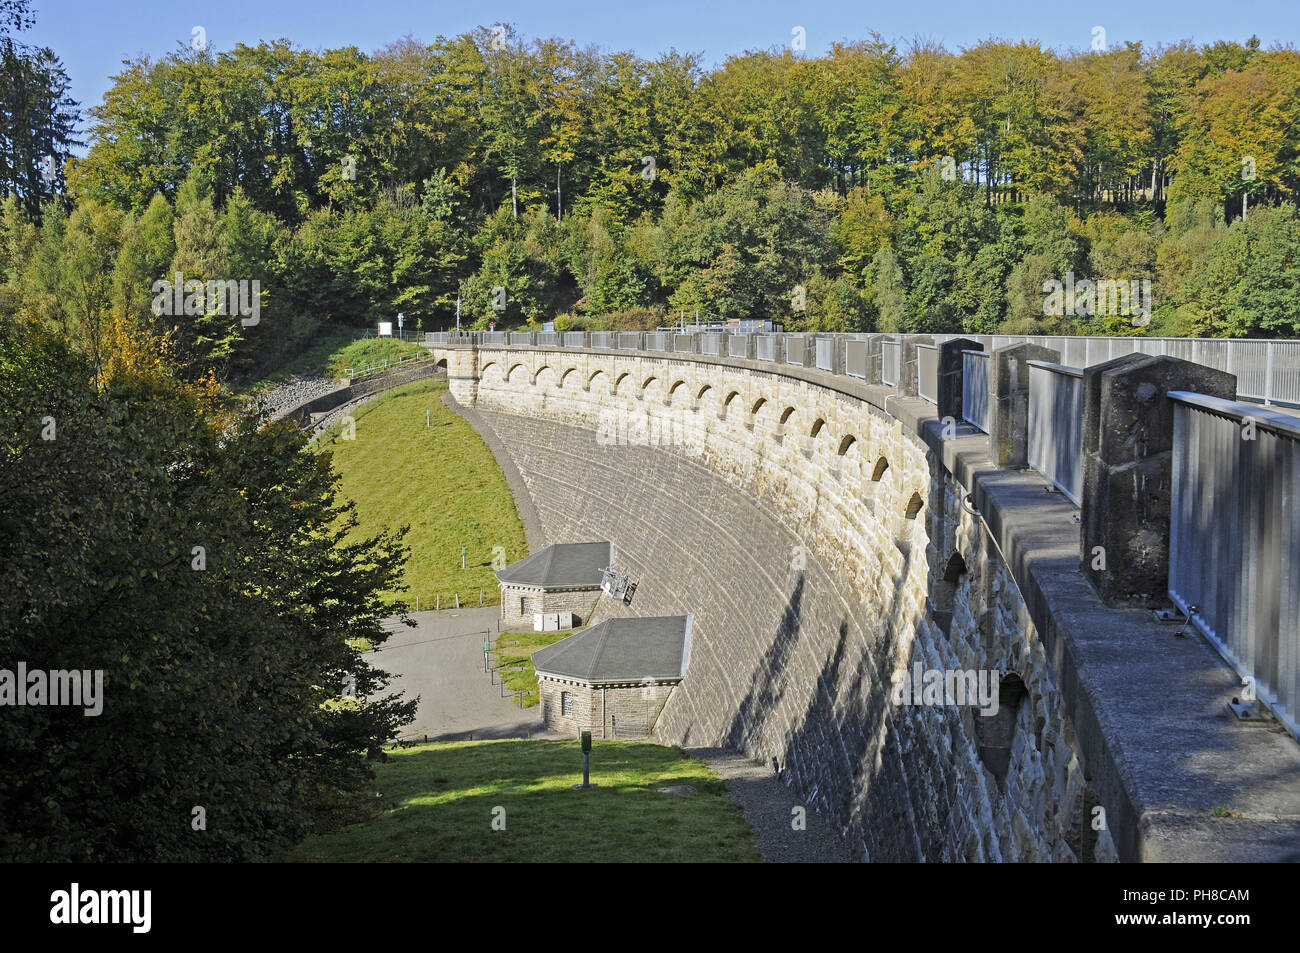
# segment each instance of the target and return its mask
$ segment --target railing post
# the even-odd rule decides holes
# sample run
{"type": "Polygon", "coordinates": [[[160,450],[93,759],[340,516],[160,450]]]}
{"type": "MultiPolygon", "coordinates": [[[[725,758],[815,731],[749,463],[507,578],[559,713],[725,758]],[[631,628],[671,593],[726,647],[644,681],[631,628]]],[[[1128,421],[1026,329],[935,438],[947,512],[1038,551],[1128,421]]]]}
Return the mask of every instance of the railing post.
{"type": "Polygon", "coordinates": [[[950,416],[959,422],[963,419],[962,393],[963,387],[964,362],[962,350],[984,350],[983,345],[976,340],[965,338],[955,338],[946,341],[939,346],[938,367],[938,379],[935,392],[936,398],[937,415],[941,420],[950,416]]]}
{"type": "Polygon", "coordinates": [[[999,467],[1021,469],[1028,466],[1028,437],[1030,361],[1034,359],[1058,364],[1061,359],[1059,351],[1033,344],[1015,344],[994,349],[990,358],[989,377],[989,429],[990,447],[994,461],[999,467]]]}
{"type": "Polygon", "coordinates": [[[919,397],[919,361],[917,352],[919,344],[933,344],[933,338],[929,335],[903,335],[900,342],[901,353],[899,389],[902,395],[912,397],[919,397]]]}
{"type": "Polygon", "coordinates": [[[1191,391],[1230,400],[1236,396],[1236,376],[1172,357],[1129,354],[1083,370],[1083,461],[1081,569],[1108,606],[1134,605],[1154,608],[1167,603],[1171,507],[1174,404],[1166,395],[1173,390],[1191,391]]]}
{"type": "Polygon", "coordinates": [[[867,365],[866,380],[867,384],[882,385],[882,344],[888,336],[880,333],[869,334],[866,340],[867,354],[867,365]]]}

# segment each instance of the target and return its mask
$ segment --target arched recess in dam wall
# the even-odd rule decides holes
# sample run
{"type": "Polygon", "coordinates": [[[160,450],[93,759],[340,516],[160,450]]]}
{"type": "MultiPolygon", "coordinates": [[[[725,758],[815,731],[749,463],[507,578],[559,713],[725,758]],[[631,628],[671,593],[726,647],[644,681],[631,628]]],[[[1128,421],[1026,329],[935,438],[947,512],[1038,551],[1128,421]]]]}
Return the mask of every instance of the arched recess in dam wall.
{"type": "Polygon", "coordinates": [[[1058,688],[1020,594],[979,518],[962,508],[960,487],[897,422],[849,395],[784,375],[716,364],[613,355],[480,350],[452,371],[452,391],[463,403],[471,400],[508,449],[530,490],[548,541],[613,540],[617,566],[638,583],[632,615],[693,613],[693,641],[687,677],[671,696],[654,728],[660,742],[693,746],[731,746],[778,768],[809,805],[839,824],[866,860],[1089,860],[1115,857],[1107,832],[1092,830],[1093,796],[1058,688]],[[983,717],[971,707],[894,705],[890,689],[919,662],[923,670],[994,670],[1019,676],[1005,681],[1000,716],[983,717]]]}

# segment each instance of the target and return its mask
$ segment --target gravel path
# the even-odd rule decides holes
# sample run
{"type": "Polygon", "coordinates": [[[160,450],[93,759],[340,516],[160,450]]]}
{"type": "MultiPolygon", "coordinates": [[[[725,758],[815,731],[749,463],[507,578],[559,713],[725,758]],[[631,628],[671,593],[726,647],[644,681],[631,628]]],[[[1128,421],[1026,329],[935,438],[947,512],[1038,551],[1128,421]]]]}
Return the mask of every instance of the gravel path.
{"type": "Polygon", "coordinates": [[[809,808],[806,813],[806,829],[801,831],[792,828],[792,809],[800,805],[794,793],[777,779],[768,768],[732,750],[717,748],[691,748],[687,753],[700,759],[727,781],[731,797],[742,807],[745,818],[755,832],[757,846],[765,862],[802,863],[849,863],[855,861],[848,845],[830,823],[809,808]]]}
{"type": "Polygon", "coordinates": [[[421,697],[414,721],[402,730],[401,740],[420,741],[546,736],[538,707],[520,709],[507,697],[501,697],[499,684],[483,670],[482,642],[495,637],[499,607],[417,612],[409,616],[418,624],[413,628],[388,619],[384,625],[395,633],[376,651],[369,653],[371,663],[395,676],[389,690],[406,692],[406,698],[421,697]]]}

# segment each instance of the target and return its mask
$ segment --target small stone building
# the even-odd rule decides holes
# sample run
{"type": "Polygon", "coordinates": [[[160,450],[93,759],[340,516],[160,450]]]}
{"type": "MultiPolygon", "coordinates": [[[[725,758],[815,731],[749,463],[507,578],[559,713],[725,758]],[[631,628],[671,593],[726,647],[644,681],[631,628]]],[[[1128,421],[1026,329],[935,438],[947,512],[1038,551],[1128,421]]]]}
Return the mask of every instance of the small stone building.
{"type": "Polygon", "coordinates": [[[501,618],[508,625],[522,625],[532,629],[535,613],[572,613],[572,626],[579,626],[588,622],[598,602],[604,569],[612,564],[612,547],[610,541],[577,543],[556,543],[512,564],[496,573],[501,591],[501,618]]]}
{"type": "Polygon", "coordinates": [[[538,678],[543,723],[551,730],[576,735],[588,730],[597,739],[642,738],[649,735],[673,688],[684,678],[689,662],[691,638],[691,616],[612,618],[535,652],[532,659],[538,678]]]}

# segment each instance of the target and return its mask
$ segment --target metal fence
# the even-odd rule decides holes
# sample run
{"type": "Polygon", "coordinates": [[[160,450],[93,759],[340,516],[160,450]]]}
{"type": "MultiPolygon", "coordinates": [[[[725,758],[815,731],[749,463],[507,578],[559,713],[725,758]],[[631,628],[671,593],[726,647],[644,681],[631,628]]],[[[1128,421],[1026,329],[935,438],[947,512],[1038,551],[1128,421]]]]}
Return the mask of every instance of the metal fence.
{"type": "Polygon", "coordinates": [[[581,348],[585,346],[586,342],[586,332],[564,332],[563,337],[563,343],[566,348],[581,348]]]}
{"type": "Polygon", "coordinates": [[[939,351],[936,345],[918,344],[917,349],[918,374],[917,383],[918,394],[925,399],[937,403],[939,351]]]}
{"type": "Polygon", "coordinates": [[[881,354],[882,360],[881,377],[882,383],[891,386],[897,386],[901,376],[901,343],[897,341],[882,341],[882,347],[881,354]]]}
{"type": "Polygon", "coordinates": [[[845,373],[850,376],[865,380],[868,376],[868,347],[865,341],[850,340],[845,343],[845,373]]]}
{"type": "Polygon", "coordinates": [[[818,338],[815,343],[816,349],[816,365],[819,369],[831,371],[835,371],[835,348],[838,342],[832,338],[818,338]]]}
{"type": "Polygon", "coordinates": [[[747,335],[729,335],[727,343],[727,354],[729,357],[746,358],[749,336],[747,335]]]}
{"type": "Polygon", "coordinates": [[[1175,407],[1171,511],[1169,595],[1244,678],[1253,678],[1255,692],[1295,734],[1300,730],[1300,419],[1254,406],[1187,392],[1170,392],[1175,407]]]}
{"type": "Polygon", "coordinates": [[[963,367],[962,380],[962,418],[977,427],[985,433],[989,432],[991,360],[987,352],[972,350],[962,350],[963,367]]]}
{"type": "Polygon", "coordinates": [[[1058,350],[1065,365],[1084,368],[1132,353],[1171,356],[1234,374],[1237,378],[1238,397],[1246,400],[1300,406],[1300,341],[1286,340],[1190,338],[1071,336],[977,335],[933,335],[938,343],[959,336],[979,341],[987,351],[1017,343],[1032,343],[1058,350]]]}
{"type": "MultiPolygon", "coordinates": [[[[1300,407],[1300,340],[1206,339],[1178,338],[936,334],[931,336],[937,344],[962,335],[982,344],[987,352],[1016,343],[1034,343],[1057,350],[1065,366],[1084,368],[1132,353],[1174,356],[1236,375],[1239,399],[1300,407]]],[[[561,337],[566,347],[589,346],[691,352],[698,337],[700,353],[746,357],[735,349],[730,340],[747,336],[709,333],[677,334],[662,332],[640,332],[593,332],[579,340],[570,331],[554,339],[546,332],[464,332],[463,340],[490,345],[507,343],[524,346],[558,346],[561,337]],[[715,338],[727,337],[726,348],[715,338]]],[[[758,336],[758,358],[770,361],[779,350],[778,337],[785,340],[785,362],[806,367],[812,357],[821,369],[834,370],[834,348],[845,342],[845,373],[867,378],[864,334],[820,334],[814,339],[799,334],[758,336]]],[[[881,382],[894,387],[901,381],[901,338],[896,336],[881,341],[881,382]]],[[[429,332],[422,335],[427,346],[451,343],[451,332],[429,332]]],[[[920,388],[932,389],[923,376],[920,388]]],[[[420,332],[408,332],[418,341],[420,332]]]]}
{"type": "Polygon", "coordinates": [[[1082,488],[1082,451],[1083,377],[1081,369],[1037,361],[1029,361],[1030,379],[1028,426],[1028,460],[1030,465],[1052,481],[1075,505],[1079,505],[1082,488]]]}
{"type": "Polygon", "coordinates": [[[537,346],[555,347],[559,345],[559,332],[537,332],[536,337],[536,342],[537,346]]]}
{"type": "Polygon", "coordinates": [[[762,361],[775,361],[776,355],[776,351],[777,337],[773,335],[761,335],[756,340],[756,359],[762,361]]]}

